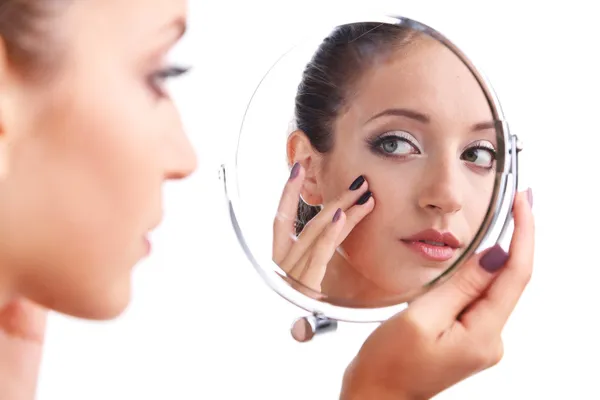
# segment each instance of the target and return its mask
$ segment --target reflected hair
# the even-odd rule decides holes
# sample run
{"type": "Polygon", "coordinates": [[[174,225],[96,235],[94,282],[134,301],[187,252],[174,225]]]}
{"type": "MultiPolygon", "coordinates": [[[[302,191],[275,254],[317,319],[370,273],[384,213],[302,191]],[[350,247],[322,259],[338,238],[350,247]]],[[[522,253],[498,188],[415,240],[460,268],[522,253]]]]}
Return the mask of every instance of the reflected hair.
{"type": "MultiPolygon", "coordinates": [[[[337,26],[330,35],[323,40],[310,61],[305,68],[296,94],[294,116],[296,128],[305,134],[314,150],[323,154],[328,153],[334,146],[334,129],[336,120],[344,111],[356,92],[358,83],[362,76],[382,58],[389,57],[392,53],[405,48],[424,34],[407,27],[375,22],[362,22],[337,26]]],[[[308,205],[301,198],[298,206],[295,230],[298,236],[307,223],[319,213],[321,207],[308,205]]]]}

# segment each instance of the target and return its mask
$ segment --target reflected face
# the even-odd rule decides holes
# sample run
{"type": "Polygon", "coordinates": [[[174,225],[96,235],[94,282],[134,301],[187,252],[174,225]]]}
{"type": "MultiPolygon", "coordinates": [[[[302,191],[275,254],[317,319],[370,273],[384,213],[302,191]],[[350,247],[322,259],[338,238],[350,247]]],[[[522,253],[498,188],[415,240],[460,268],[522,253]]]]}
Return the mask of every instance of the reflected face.
{"type": "Polygon", "coordinates": [[[179,116],[165,88],[165,79],[181,74],[182,70],[166,63],[167,52],[179,40],[185,28],[186,0],[90,0],[73,2],[54,19],[59,45],[64,52],[58,68],[49,80],[39,82],[2,74],[3,91],[0,95],[2,114],[0,142],[0,280],[13,282],[18,293],[51,308],[80,317],[104,319],[119,315],[129,302],[131,268],[149,253],[148,232],[157,226],[162,218],[161,187],[166,180],[187,177],[195,168],[195,156],[183,132],[179,116]]]}
{"type": "Polygon", "coordinates": [[[421,38],[402,53],[397,53],[366,72],[358,83],[355,96],[350,99],[346,111],[338,117],[334,128],[335,142],[332,151],[323,156],[319,181],[323,204],[339,196],[358,175],[365,176],[375,199],[375,209],[352,232],[342,245],[350,266],[378,287],[396,293],[417,288],[436,277],[456,260],[475,236],[486,214],[495,181],[496,133],[492,123],[492,115],[484,94],[474,77],[462,62],[444,46],[428,38],[421,38]]]}

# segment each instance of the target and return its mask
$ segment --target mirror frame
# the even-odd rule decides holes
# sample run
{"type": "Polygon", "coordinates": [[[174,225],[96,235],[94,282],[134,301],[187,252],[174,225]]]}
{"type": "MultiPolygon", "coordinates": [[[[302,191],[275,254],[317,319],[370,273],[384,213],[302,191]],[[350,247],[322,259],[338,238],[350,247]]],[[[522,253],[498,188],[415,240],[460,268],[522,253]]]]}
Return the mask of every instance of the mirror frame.
{"type": "Polygon", "coordinates": [[[437,278],[423,287],[402,295],[387,303],[352,305],[341,304],[338,298],[336,302],[323,301],[326,297],[305,287],[299,289],[300,283],[295,282],[274,262],[258,263],[243,234],[251,231],[244,222],[237,176],[237,163],[240,139],[243,132],[244,123],[252,102],[262,83],[283,58],[297,46],[294,46],[277,59],[260,81],[253,93],[247,106],[238,136],[237,148],[221,168],[221,175],[224,185],[230,219],[238,241],[249,261],[269,287],[284,299],[314,315],[322,315],[337,321],[365,323],[385,321],[408,306],[408,299],[422,294],[445,281],[462,265],[467,258],[502,241],[512,221],[512,206],[518,186],[518,154],[522,148],[516,136],[511,134],[499,101],[489,81],[482,72],[453,42],[436,30],[418,21],[400,16],[385,16],[381,17],[348,19],[344,17],[344,22],[330,24],[333,29],[340,25],[363,22],[378,22],[408,27],[422,32],[437,40],[447,47],[466,65],[478,82],[486,97],[495,122],[498,141],[498,156],[495,183],[489,207],[482,225],[470,245],[457,261],[437,278]]]}

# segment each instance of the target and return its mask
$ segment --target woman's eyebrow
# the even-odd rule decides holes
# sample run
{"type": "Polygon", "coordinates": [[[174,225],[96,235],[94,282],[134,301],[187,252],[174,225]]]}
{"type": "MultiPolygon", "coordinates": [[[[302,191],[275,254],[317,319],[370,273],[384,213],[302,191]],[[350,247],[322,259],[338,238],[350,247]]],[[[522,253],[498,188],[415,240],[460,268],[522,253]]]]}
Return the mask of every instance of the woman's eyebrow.
{"type": "Polygon", "coordinates": [[[376,119],[386,116],[400,116],[412,119],[422,123],[426,124],[430,122],[430,118],[428,115],[421,113],[417,111],[404,108],[391,108],[383,111],[379,113],[368,119],[365,123],[366,124],[376,119]]]}
{"type": "Polygon", "coordinates": [[[490,129],[496,129],[497,121],[487,121],[485,122],[481,122],[473,125],[471,129],[473,132],[480,131],[490,129]]]}
{"type": "MultiPolygon", "coordinates": [[[[431,123],[431,117],[426,114],[414,110],[403,108],[391,108],[383,111],[373,116],[366,121],[365,125],[370,122],[374,120],[382,117],[391,116],[397,116],[404,117],[415,120],[421,123],[426,124],[431,123]]],[[[496,129],[498,121],[493,120],[491,121],[486,121],[477,123],[472,126],[471,129],[472,132],[478,132],[491,129],[496,129]]]]}

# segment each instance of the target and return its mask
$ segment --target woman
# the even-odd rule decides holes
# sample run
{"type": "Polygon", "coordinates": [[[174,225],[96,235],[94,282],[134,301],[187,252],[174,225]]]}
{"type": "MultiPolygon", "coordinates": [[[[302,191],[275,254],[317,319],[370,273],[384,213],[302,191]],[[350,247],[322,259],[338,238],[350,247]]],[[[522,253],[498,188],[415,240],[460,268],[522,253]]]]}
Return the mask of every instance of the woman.
{"type": "MultiPolygon", "coordinates": [[[[195,157],[182,131],[178,115],[164,88],[164,79],[182,74],[186,69],[165,64],[165,55],[184,32],[186,16],[185,0],[50,0],[0,0],[0,285],[0,391],[4,400],[33,399],[44,336],[46,308],[87,319],[110,319],[119,315],[129,302],[131,268],[150,251],[146,235],[161,219],[161,183],[188,176],[195,168],[195,157]]],[[[390,332],[406,335],[406,342],[430,343],[414,336],[413,322],[422,316],[433,317],[439,329],[449,324],[448,316],[469,303],[486,289],[497,273],[482,272],[474,258],[471,268],[465,268],[463,279],[477,283],[476,291],[454,296],[456,303],[442,302],[448,309],[445,315],[437,306],[434,292],[415,306],[419,313],[401,315],[374,333],[348,371],[343,390],[344,398],[381,398],[385,395],[410,396],[442,390],[487,365],[468,353],[454,359],[456,369],[440,374],[434,385],[421,379],[414,383],[397,380],[408,361],[419,360],[421,375],[431,367],[440,367],[447,354],[419,356],[430,350],[416,345],[409,351],[378,357],[382,348],[398,341],[390,339],[390,332]],[[383,367],[395,376],[382,379],[383,367]]],[[[524,281],[513,276],[527,276],[531,267],[532,221],[523,195],[515,205],[517,237],[509,260],[501,249],[492,250],[482,264],[497,270],[503,264],[506,268],[489,288],[481,310],[488,327],[500,327],[522,290],[524,281]],[[503,294],[501,309],[488,310],[499,291],[503,294]]],[[[445,344],[447,351],[457,351],[483,333],[480,350],[487,352],[490,333],[453,330],[463,338],[445,344]]],[[[459,284],[438,287],[449,291],[469,287],[459,284]]]]}
{"type": "MultiPolygon", "coordinates": [[[[296,98],[296,129],[288,138],[288,154],[291,164],[304,168],[305,172],[297,215],[296,231],[302,241],[312,227],[303,228],[318,212],[316,205],[328,205],[350,190],[354,192],[356,204],[349,212],[349,222],[336,240],[339,249],[328,262],[322,282],[315,281],[313,285],[325,295],[362,302],[378,300],[419,288],[431,281],[456,261],[476,235],[488,209],[495,180],[496,132],[491,111],[483,91],[471,72],[453,52],[439,42],[416,30],[389,24],[371,23],[354,23],[337,27],[323,42],[304,71],[296,98]]],[[[279,255],[275,259],[285,269],[297,273],[301,266],[297,262],[292,266],[279,255]]],[[[280,210],[279,215],[293,215],[292,203],[287,210],[280,210]]],[[[276,239],[284,241],[289,232],[277,232],[276,239]]]]}

